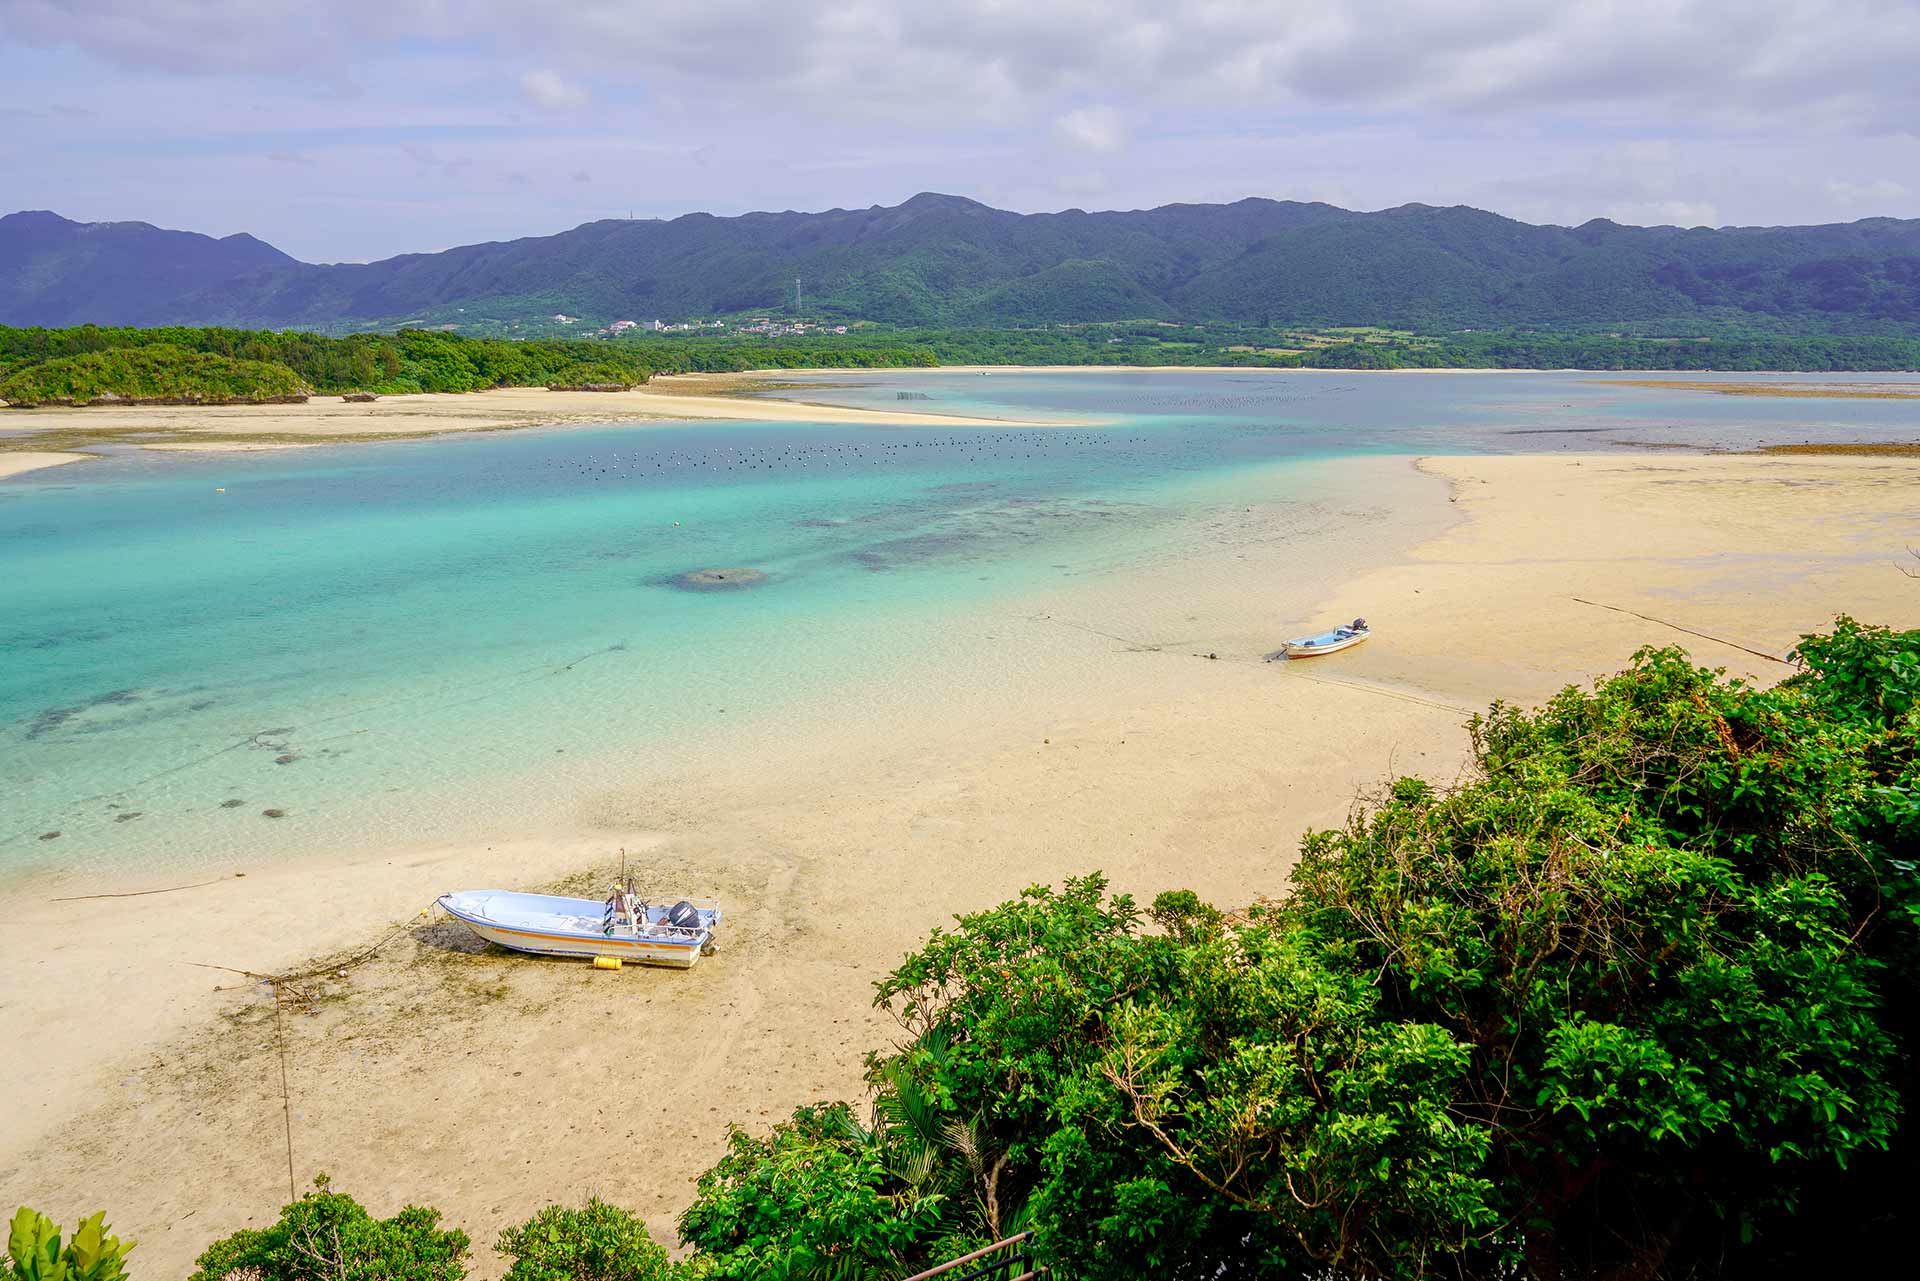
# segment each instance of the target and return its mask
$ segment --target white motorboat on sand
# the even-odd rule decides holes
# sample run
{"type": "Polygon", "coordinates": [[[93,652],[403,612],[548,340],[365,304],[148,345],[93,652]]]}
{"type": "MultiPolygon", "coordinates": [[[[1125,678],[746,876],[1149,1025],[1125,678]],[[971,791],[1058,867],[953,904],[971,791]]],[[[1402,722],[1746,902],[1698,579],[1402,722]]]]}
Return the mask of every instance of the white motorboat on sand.
{"type": "Polygon", "coordinates": [[[1364,642],[1371,634],[1365,618],[1356,618],[1353,622],[1316,635],[1286,641],[1274,657],[1298,658],[1317,656],[1336,652],[1364,642]]]}
{"type": "Polygon", "coordinates": [[[486,941],[523,952],[579,958],[613,957],[626,962],[688,969],[713,949],[713,934],[723,915],[717,903],[683,899],[657,903],[637,893],[630,881],[616,888],[606,901],[488,889],[451,892],[438,898],[438,905],[486,941]]]}

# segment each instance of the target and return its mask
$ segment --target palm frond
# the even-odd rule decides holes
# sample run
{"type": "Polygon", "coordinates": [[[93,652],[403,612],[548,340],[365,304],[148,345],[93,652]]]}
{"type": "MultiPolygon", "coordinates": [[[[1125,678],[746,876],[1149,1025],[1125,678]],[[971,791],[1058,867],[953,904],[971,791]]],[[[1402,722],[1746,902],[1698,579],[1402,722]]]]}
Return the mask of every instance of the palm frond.
{"type": "Polygon", "coordinates": [[[980,1120],[978,1116],[968,1121],[955,1120],[947,1122],[943,1130],[947,1146],[959,1153],[977,1173],[981,1170],[982,1160],[980,1146],[980,1120]]]}
{"type": "Polygon", "coordinates": [[[837,1109],[831,1113],[831,1123],[847,1141],[856,1146],[865,1146],[873,1142],[877,1135],[877,1131],[871,1131],[861,1125],[850,1109],[837,1109]]]}
{"type": "Polygon", "coordinates": [[[1014,1236],[1026,1230],[1032,1225],[1032,1201],[1023,1199],[1011,1207],[1003,1209],[1000,1215],[998,1228],[1002,1237],[1014,1236]]]}
{"type": "Polygon", "coordinates": [[[938,1161],[939,1152],[935,1148],[923,1146],[902,1154],[892,1165],[892,1172],[909,1187],[917,1189],[926,1183],[933,1173],[938,1161]]]}

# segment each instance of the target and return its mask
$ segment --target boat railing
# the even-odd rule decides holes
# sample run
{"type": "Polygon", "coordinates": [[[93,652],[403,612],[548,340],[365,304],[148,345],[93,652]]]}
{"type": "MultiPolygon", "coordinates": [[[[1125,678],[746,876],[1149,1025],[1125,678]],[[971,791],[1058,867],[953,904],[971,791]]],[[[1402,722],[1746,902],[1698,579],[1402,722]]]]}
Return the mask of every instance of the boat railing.
{"type": "Polygon", "coordinates": [[[676,895],[642,895],[643,900],[654,906],[672,906],[682,901],[689,903],[697,909],[710,912],[719,910],[721,903],[716,899],[697,899],[675,894],[676,895]]]}
{"type": "Polygon", "coordinates": [[[1036,1269],[1031,1249],[1033,1233],[1027,1230],[909,1277],[904,1281],[925,1281],[937,1277],[950,1281],[1030,1281],[1045,1274],[1045,1269],[1036,1269]]]}
{"type": "MultiPolygon", "coordinates": [[[[652,906],[665,906],[669,907],[682,901],[688,902],[697,909],[709,912],[719,911],[721,904],[719,899],[692,898],[679,894],[661,894],[634,892],[635,901],[652,906]]],[[[627,892],[623,890],[618,890],[615,895],[627,892]]]]}
{"type": "Polygon", "coordinates": [[[692,928],[660,924],[650,924],[636,931],[640,936],[696,939],[710,932],[704,927],[692,928]]]}
{"type": "Polygon", "coordinates": [[[718,900],[696,900],[639,894],[630,884],[617,886],[604,903],[600,932],[610,936],[621,926],[637,937],[645,936],[696,939],[710,932],[709,926],[686,927],[674,925],[665,919],[655,922],[648,919],[648,912],[655,907],[667,909],[684,902],[696,910],[717,918],[720,906],[718,900]]]}

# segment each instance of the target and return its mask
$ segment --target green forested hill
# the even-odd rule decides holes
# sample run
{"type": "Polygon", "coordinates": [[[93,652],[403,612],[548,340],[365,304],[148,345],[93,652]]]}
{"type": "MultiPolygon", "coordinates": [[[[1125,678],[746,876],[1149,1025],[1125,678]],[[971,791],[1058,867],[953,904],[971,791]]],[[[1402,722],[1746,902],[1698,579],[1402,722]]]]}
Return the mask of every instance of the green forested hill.
{"type": "Polygon", "coordinates": [[[248,234],[217,239],[193,233],[163,230],[144,223],[76,223],[44,211],[15,213],[0,219],[0,323],[28,323],[53,326],[83,324],[107,316],[128,324],[163,323],[181,304],[216,283],[250,273],[300,267],[294,259],[248,234]]]}
{"type": "Polygon", "coordinates": [[[247,237],[220,241],[133,224],[75,224],[45,213],[0,217],[0,324],[216,324],[337,331],[410,322],[476,326],[568,313],[588,322],[794,313],[794,277],[802,277],[808,317],[908,325],[1000,327],[1129,320],[1328,326],[1381,325],[1425,331],[1520,327],[1641,332],[1920,333],[1920,219],[1790,228],[1638,228],[1597,220],[1576,227],[1534,226],[1470,208],[1412,205],[1371,213],[1268,199],[1104,213],[1013,214],[958,197],[922,194],[896,207],[591,223],[554,235],[349,265],[302,265],[247,237]]]}

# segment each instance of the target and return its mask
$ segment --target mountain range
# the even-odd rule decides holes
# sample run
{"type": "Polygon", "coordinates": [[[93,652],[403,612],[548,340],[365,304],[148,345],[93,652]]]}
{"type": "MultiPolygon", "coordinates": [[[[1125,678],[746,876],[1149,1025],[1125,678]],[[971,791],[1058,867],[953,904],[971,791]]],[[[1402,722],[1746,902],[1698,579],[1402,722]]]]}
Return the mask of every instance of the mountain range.
{"type": "Polygon", "coordinates": [[[1472,208],[1410,205],[1374,212],[1254,197],[1223,205],[1177,204],[1144,211],[1017,214],[951,195],[921,194],[895,207],[591,222],[555,235],[467,246],[362,264],[308,265],[244,233],[219,239],[135,222],[79,223],[42,211],[0,216],[0,324],[19,326],[208,324],[329,331],[441,322],[470,327],[568,314],[590,324],[752,314],[795,316],[795,277],[808,318],[951,326],[1009,326],[1127,320],[1314,326],[1375,325],[1430,331],[1472,327],[1627,328],[1689,332],[1732,327],[1806,333],[1920,333],[1920,221],[1878,218],[1833,225],[1768,228],[1635,227],[1598,219],[1573,227],[1531,225],[1472,208]]]}

